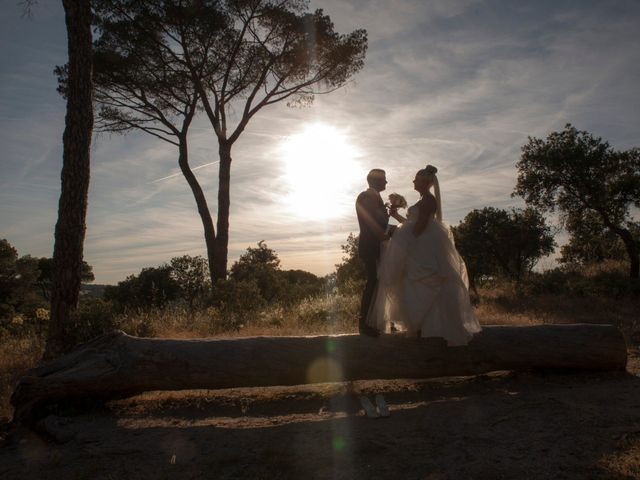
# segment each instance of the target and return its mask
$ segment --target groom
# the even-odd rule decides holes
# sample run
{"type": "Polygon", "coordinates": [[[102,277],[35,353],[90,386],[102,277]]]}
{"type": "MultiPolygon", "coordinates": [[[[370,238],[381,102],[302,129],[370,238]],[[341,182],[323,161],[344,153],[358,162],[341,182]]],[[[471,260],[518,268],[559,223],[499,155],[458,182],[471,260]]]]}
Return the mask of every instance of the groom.
{"type": "Polygon", "coordinates": [[[356,211],[360,230],[359,241],[359,256],[363,261],[367,277],[366,284],[362,296],[359,320],[359,333],[377,337],[380,332],[366,324],[366,318],[377,284],[377,263],[379,258],[381,242],[389,238],[386,233],[389,217],[383,201],[380,195],[381,191],[385,190],[387,184],[385,171],[380,169],[372,169],[367,176],[368,189],[359,194],[356,203],[356,211]]]}

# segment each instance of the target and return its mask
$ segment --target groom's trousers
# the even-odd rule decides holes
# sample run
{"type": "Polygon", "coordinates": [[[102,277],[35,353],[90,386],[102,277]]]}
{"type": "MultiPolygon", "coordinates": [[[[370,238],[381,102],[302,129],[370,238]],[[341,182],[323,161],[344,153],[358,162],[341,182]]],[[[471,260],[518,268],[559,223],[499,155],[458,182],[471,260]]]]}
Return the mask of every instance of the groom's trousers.
{"type": "Polygon", "coordinates": [[[365,267],[366,277],[366,284],[362,296],[360,313],[359,326],[361,327],[366,325],[366,319],[375,291],[377,284],[377,257],[366,256],[368,257],[362,258],[365,267]]]}

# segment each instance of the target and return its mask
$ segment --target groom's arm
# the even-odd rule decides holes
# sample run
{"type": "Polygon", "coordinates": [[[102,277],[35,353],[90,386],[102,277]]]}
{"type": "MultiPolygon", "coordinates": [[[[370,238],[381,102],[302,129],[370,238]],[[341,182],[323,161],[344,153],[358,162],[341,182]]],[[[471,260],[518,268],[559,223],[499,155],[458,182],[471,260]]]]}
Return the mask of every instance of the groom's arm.
{"type": "Polygon", "coordinates": [[[363,221],[371,232],[381,241],[387,240],[389,238],[386,234],[385,229],[381,227],[376,218],[376,214],[379,206],[376,198],[361,194],[356,201],[356,209],[358,217],[363,221]]]}

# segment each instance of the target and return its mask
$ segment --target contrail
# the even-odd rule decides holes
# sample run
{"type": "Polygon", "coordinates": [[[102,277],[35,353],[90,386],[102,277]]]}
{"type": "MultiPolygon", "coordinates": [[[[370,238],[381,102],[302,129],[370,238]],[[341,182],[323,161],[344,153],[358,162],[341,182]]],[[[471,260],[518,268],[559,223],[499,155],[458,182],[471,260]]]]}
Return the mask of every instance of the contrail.
{"type": "MultiPolygon", "coordinates": [[[[181,175],[181,171],[173,174],[157,179],[150,182],[148,183],[155,183],[175,177],[181,175]]],[[[219,163],[219,160],[217,160],[212,162],[201,165],[198,166],[191,169],[193,171],[218,163],[219,163]]]]}

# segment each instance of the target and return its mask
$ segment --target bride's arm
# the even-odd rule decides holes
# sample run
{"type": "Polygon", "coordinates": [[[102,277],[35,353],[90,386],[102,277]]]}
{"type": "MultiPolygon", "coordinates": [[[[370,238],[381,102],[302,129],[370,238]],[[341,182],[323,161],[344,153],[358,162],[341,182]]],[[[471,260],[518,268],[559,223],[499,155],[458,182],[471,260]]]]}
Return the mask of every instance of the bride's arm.
{"type": "Polygon", "coordinates": [[[425,230],[430,220],[436,212],[436,202],[435,198],[431,195],[425,195],[422,200],[418,203],[419,213],[418,218],[412,230],[413,235],[417,237],[425,230]]]}
{"type": "Polygon", "coordinates": [[[401,215],[397,212],[397,207],[390,207],[389,212],[390,216],[400,223],[404,223],[407,219],[401,215]]]}

